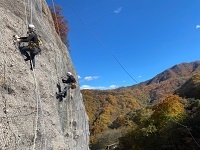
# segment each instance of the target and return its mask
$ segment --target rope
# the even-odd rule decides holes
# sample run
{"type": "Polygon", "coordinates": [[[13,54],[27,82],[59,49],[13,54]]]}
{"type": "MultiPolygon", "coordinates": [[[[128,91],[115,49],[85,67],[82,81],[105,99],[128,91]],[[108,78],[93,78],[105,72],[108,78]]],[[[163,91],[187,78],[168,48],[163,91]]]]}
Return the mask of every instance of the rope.
{"type": "Polygon", "coordinates": [[[92,37],[97,40],[98,43],[103,47],[106,52],[110,54],[119,65],[125,72],[134,82],[138,84],[138,83],[132,76],[128,71],[117,58],[105,44],[97,37],[95,33],[90,30],[89,29],[86,25],[82,18],[80,16],[71,5],[67,0],[66,1],[71,8],[75,14],[80,20],[83,25],[92,37]]]}
{"type": "MultiPolygon", "coordinates": [[[[66,1],[75,14],[79,19],[83,25],[89,33],[91,36],[92,37],[96,40],[97,40],[97,41],[104,49],[107,53],[111,55],[118,64],[124,71],[134,82],[140,86],[138,83],[140,83],[135,79],[133,77],[129,72],[122,64],[117,58],[105,44],[99,39],[95,33],[90,30],[89,29],[83,20],[80,16],[75,10],[72,6],[69,1],[66,0],[66,1]]],[[[148,98],[146,94],[144,94],[143,99],[147,100],[145,101],[146,105],[148,102],[148,98]]]]}
{"type": "MultiPolygon", "coordinates": [[[[35,132],[33,146],[33,150],[35,149],[36,140],[37,136],[38,125],[39,113],[39,103],[38,90],[37,81],[36,80],[35,73],[34,69],[33,69],[33,73],[35,85],[36,100],[37,106],[37,111],[35,121],[35,132]]],[[[32,62],[31,63],[32,67],[33,67],[32,62]]]]}
{"type": "Polygon", "coordinates": [[[26,0],[24,0],[25,13],[25,19],[26,23],[25,21],[27,27],[28,23],[28,20],[27,13],[26,0]]]}
{"type": "MultiPolygon", "coordinates": [[[[200,148],[200,146],[198,142],[196,140],[192,134],[190,130],[187,126],[180,123],[174,120],[170,120],[173,122],[179,125],[180,126],[181,126],[187,129],[188,132],[198,147],[200,148]]],[[[167,113],[161,108],[157,105],[157,106],[167,117],[167,113]]]]}
{"type": "Polygon", "coordinates": [[[33,5],[32,7],[33,3],[32,0],[31,1],[31,14],[30,21],[31,25],[33,21],[33,5]]]}
{"type": "MultiPolygon", "coordinates": [[[[46,130],[44,118],[45,118],[44,115],[43,109],[42,102],[39,96],[40,96],[40,93],[38,87],[36,78],[35,73],[35,69],[34,71],[32,60],[31,62],[31,66],[33,70],[35,83],[36,85],[36,90],[38,99],[37,100],[37,114],[36,118],[37,116],[37,122],[39,119],[39,113],[38,108],[40,104],[41,114],[42,112],[42,119],[43,117],[42,122],[44,133],[44,135],[46,135],[46,130]]],[[[37,127],[38,129],[37,125],[38,126],[37,124],[35,131],[35,136],[34,143],[36,142],[37,134],[36,136],[37,132],[37,127]]],[[[46,136],[45,136],[44,149],[46,149],[46,144],[47,146],[46,142],[47,142],[46,136]]],[[[33,10],[32,6],[33,8],[33,3],[31,3],[31,9],[32,11],[31,16],[33,16],[33,10]]]]}
{"type": "MultiPolygon", "coordinates": [[[[57,60],[58,55],[56,51],[55,52],[55,48],[54,50],[55,56],[54,54],[55,58],[55,63],[56,61],[55,66],[56,71],[58,82],[59,83],[60,83],[59,78],[58,67],[57,66],[58,58],[57,60]]],[[[53,39],[54,37],[53,36],[48,34],[49,30],[47,31],[44,30],[43,25],[46,26],[48,26],[49,29],[51,29],[49,24],[44,24],[45,21],[44,21],[42,17],[43,22],[42,20],[42,22],[43,26],[42,24],[42,29],[44,32],[45,33],[46,33],[49,38],[49,39],[53,39]]],[[[64,99],[62,103],[61,114],[61,125],[63,123],[63,119],[64,115],[63,114],[64,112],[62,111],[64,111],[63,107],[64,109],[64,104],[65,100],[64,99]]],[[[52,40],[49,41],[55,45],[54,47],[57,46],[58,47],[57,43],[56,45],[52,40]]],[[[66,114],[67,116],[68,119],[69,117],[68,118],[69,114],[69,113],[66,114]]],[[[64,65],[63,60],[59,59],[62,61],[62,65],[63,63],[64,65]]],[[[72,112],[69,112],[71,113],[71,117],[72,116],[72,112]]],[[[70,107],[68,105],[65,107],[70,107]]],[[[65,70],[66,72],[66,68],[64,68],[65,70]]],[[[69,121],[69,125],[70,127],[70,123],[69,121]]],[[[36,17],[38,20],[37,16],[36,17]]],[[[62,70],[61,67],[60,69],[62,70]]],[[[72,111],[72,109],[70,110],[72,111]]]]}
{"type": "MultiPolygon", "coordinates": [[[[33,70],[33,76],[35,84],[35,89],[36,103],[37,109],[35,121],[35,130],[34,137],[33,146],[33,150],[35,149],[37,136],[38,127],[39,113],[39,106],[40,104],[40,108],[42,113],[43,119],[42,123],[44,127],[43,130],[44,128],[44,134],[46,134],[45,124],[44,119],[44,114],[42,104],[40,97],[38,86],[36,76],[35,71],[33,67],[32,57],[30,60],[31,67],[33,70]]],[[[31,12],[30,21],[32,24],[33,16],[33,4],[32,0],[31,1],[31,6],[30,10],[31,12]]],[[[45,150],[46,148],[46,137],[45,139],[45,150]]],[[[27,18],[27,12],[25,11],[26,18],[27,18]]],[[[26,24],[28,22],[27,20],[29,19],[26,19],[26,24]]],[[[29,2],[29,0],[28,0],[28,4],[29,2]]],[[[26,11],[26,6],[25,9],[26,11]]]]}
{"type": "MultiPolygon", "coordinates": [[[[57,28],[59,37],[61,38],[60,27],[59,29],[58,21],[58,17],[56,12],[54,0],[52,0],[52,4],[55,17],[56,27],[57,28]]],[[[63,65],[65,71],[65,75],[67,73],[66,70],[65,65],[63,65]]],[[[63,63],[63,54],[62,56],[62,65],[63,63]]]]}
{"type": "MultiPolygon", "coordinates": [[[[35,122],[35,128],[34,137],[33,146],[33,150],[35,149],[37,136],[38,125],[39,111],[39,103],[38,88],[36,78],[35,72],[33,66],[32,59],[30,59],[31,68],[33,69],[33,75],[35,86],[35,92],[36,104],[37,108],[35,122]]],[[[32,4],[32,0],[31,1],[31,5],[30,9],[31,13],[30,21],[32,24],[32,6],[33,8],[32,4]]],[[[25,12],[25,15],[27,19],[27,11],[26,11],[25,12]]],[[[28,18],[26,21],[27,25],[28,23],[27,24],[28,20],[28,18]]],[[[28,0],[28,4],[29,4],[29,0],[28,0]]],[[[26,10],[26,7],[25,7],[25,11],[26,10]]]]}
{"type": "MultiPolygon", "coordinates": [[[[58,55],[55,50],[56,49],[52,49],[54,50],[55,62],[55,66],[57,78],[58,81],[57,81],[60,86],[59,74],[57,65],[58,59],[57,60],[58,55]]],[[[45,27],[43,16],[41,19],[43,20],[42,23],[43,23],[42,28],[43,32],[46,33],[49,38],[50,39],[54,39],[53,38],[52,34],[51,37],[48,33],[48,31],[45,31],[43,27],[43,24],[45,27]]],[[[50,40],[50,43],[54,43],[52,44],[55,45],[58,47],[52,40],[50,40]]],[[[48,25],[49,30],[50,28],[49,23],[48,25]]],[[[61,123],[62,121],[62,116],[61,118],[61,123]]],[[[48,59],[50,57],[49,55],[48,59]]],[[[52,46],[54,47],[56,46],[52,46]]]]}
{"type": "Polygon", "coordinates": [[[28,22],[27,11],[26,0],[24,0],[24,5],[25,9],[24,14],[25,12],[25,32],[23,29],[23,33],[27,32],[26,31],[27,25],[28,27],[28,22]]]}
{"type": "MultiPolygon", "coordinates": [[[[57,58],[58,56],[55,50],[54,49],[55,56],[54,54],[55,58],[55,63],[56,61],[55,66],[57,78],[58,82],[57,80],[58,84],[60,84],[59,73],[58,74],[57,60],[58,62],[57,58]]],[[[44,24],[44,21],[43,17],[41,14],[41,18],[43,21],[41,23],[43,24],[42,27],[43,32],[47,34],[47,35],[50,39],[52,38],[53,40],[53,36],[51,35],[50,37],[48,33],[50,31],[45,31],[43,27],[44,26],[46,26],[46,24],[44,24]]],[[[51,44],[52,42],[54,46],[54,43],[51,39],[50,41],[51,44]]],[[[42,6],[41,7],[41,12],[42,14],[42,6]]],[[[36,15],[37,20],[39,21],[37,17],[36,15]]],[[[48,26],[50,29],[49,23],[48,26]]],[[[59,46],[57,45],[56,45],[57,47],[59,46]]],[[[42,3],[40,4],[42,5],[42,3]]]]}
{"type": "Polygon", "coordinates": [[[58,32],[58,33],[61,38],[60,29],[59,28],[57,14],[55,8],[54,0],[52,0],[52,3],[55,16],[56,25],[58,32]]]}
{"type": "MultiPolygon", "coordinates": [[[[55,17],[56,25],[58,32],[59,37],[61,38],[60,27],[59,29],[58,21],[58,17],[56,12],[54,0],[52,0],[52,4],[55,17]]],[[[65,72],[65,74],[67,74],[66,70],[65,65],[63,65],[65,72]]],[[[63,63],[63,54],[62,56],[62,65],[63,63]]]]}

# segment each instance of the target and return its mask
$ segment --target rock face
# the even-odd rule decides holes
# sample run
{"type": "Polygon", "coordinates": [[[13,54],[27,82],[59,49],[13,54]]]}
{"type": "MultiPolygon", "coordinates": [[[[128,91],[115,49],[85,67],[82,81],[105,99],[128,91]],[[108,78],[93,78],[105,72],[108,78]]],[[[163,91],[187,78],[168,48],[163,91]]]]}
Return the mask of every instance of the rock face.
{"type": "Polygon", "coordinates": [[[88,150],[89,136],[88,118],[85,109],[81,93],[78,84],[76,89],[71,89],[67,91],[67,95],[61,103],[56,98],[55,94],[58,90],[56,85],[60,84],[62,89],[66,86],[61,82],[62,77],[65,77],[68,71],[72,72],[78,81],[77,76],[67,49],[58,36],[55,31],[49,9],[45,1],[43,0],[1,0],[0,5],[0,88],[0,150],[27,150],[31,149],[42,150],[88,150]],[[36,55],[36,68],[31,72],[29,62],[24,62],[24,57],[13,42],[12,35],[26,36],[27,24],[32,22],[36,27],[36,31],[41,37],[42,42],[43,42],[41,55],[36,55]]]}

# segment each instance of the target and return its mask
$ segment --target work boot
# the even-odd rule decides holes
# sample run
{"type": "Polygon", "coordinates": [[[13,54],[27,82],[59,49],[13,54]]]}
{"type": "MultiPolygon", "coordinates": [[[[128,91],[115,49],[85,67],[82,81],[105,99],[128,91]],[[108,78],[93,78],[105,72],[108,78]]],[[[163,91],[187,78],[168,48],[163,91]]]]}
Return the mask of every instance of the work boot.
{"type": "Polygon", "coordinates": [[[60,93],[57,93],[56,91],[56,97],[57,99],[61,97],[64,97],[64,94],[60,93]]]}
{"type": "Polygon", "coordinates": [[[25,58],[27,59],[23,59],[26,61],[30,60],[30,57],[25,58]]]}
{"type": "Polygon", "coordinates": [[[56,93],[56,99],[59,99],[60,97],[60,95],[56,93]]]}

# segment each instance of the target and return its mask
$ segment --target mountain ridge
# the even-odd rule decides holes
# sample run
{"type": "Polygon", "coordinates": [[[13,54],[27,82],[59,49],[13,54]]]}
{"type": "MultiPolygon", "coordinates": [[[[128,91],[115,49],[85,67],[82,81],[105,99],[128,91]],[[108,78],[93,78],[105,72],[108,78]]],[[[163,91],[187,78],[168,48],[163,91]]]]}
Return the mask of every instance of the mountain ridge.
{"type": "Polygon", "coordinates": [[[161,100],[168,94],[173,94],[180,93],[180,91],[174,92],[178,89],[181,88],[184,84],[188,85],[187,82],[192,83],[189,79],[194,76],[200,72],[200,61],[196,61],[188,63],[184,62],[173,66],[156,75],[156,76],[151,79],[132,86],[122,87],[116,89],[110,90],[82,90],[83,97],[89,117],[91,137],[91,141],[94,145],[93,149],[98,148],[94,146],[99,144],[97,141],[103,140],[104,136],[112,137],[114,144],[117,140],[117,138],[113,138],[121,134],[121,130],[116,130],[112,131],[112,127],[121,127],[124,125],[128,124],[128,122],[124,122],[125,118],[134,115],[139,110],[143,108],[148,107],[153,103],[157,101],[161,100]],[[103,135],[102,139],[100,135],[103,135]],[[113,134],[110,132],[114,132],[113,134]]]}

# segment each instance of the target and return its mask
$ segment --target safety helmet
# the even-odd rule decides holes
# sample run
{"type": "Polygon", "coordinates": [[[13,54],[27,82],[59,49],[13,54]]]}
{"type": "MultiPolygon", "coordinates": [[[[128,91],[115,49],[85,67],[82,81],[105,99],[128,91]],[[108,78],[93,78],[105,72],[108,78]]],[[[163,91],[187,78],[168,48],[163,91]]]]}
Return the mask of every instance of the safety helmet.
{"type": "Polygon", "coordinates": [[[33,24],[29,24],[28,27],[28,29],[35,29],[35,26],[33,24]]]}
{"type": "Polygon", "coordinates": [[[73,74],[71,72],[67,72],[67,76],[71,76],[73,74]]]}

